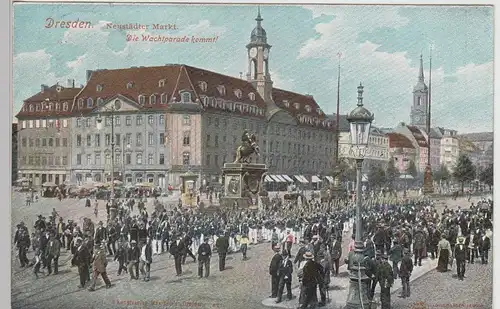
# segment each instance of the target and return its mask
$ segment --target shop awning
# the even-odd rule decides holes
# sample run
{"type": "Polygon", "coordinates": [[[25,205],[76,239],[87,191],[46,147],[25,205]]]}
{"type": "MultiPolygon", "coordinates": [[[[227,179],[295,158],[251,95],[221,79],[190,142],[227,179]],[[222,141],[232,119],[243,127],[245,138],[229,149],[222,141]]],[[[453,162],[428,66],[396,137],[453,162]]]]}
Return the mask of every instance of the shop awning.
{"type": "Polygon", "coordinates": [[[291,178],[287,175],[280,175],[288,182],[294,183],[292,182],[294,182],[292,178],[291,178]]]}
{"type": "Polygon", "coordinates": [[[294,175],[294,176],[299,182],[304,183],[308,183],[308,181],[304,176],[300,175],[294,175]]]}
{"type": "Polygon", "coordinates": [[[270,175],[271,178],[276,182],[283,182],[275,175],[270,175]]]}
{"type": "Polygon", "coordinates": [[[321,180],[318,176],[314,175],[313,174],[311,182],[316,183],[321,182],[321,180]]]}
{"type": "Polygon", "coordinates": [[[326,178],[330,183],[334,183],[334,180],[332,176],[325,176],[326,178]]]}
{"type": "Polygon", "coordinates": [[[278,180],[279,178],[279,182],[285,182],[286,183],[287,182],[285,178],[284,178],[280,175],[274,175],[278,180]]]}
{"type": "Polygon", "coordinates": [[[269,176],[271,175],[266,175],[264,181],[267,182],[274,182],[274,180],[269,176]]]}

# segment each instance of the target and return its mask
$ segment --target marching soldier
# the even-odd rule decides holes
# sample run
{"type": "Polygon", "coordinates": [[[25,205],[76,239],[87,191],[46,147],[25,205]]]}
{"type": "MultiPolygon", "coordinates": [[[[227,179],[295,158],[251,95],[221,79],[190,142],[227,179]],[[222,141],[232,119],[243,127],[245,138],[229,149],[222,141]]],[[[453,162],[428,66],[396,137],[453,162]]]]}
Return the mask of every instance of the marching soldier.
{"type": "Polygon", "coordinates": [[[404,255],[401,261],[401,267],[400,265],[399,275],[401,279],[402,285],[402,291],[400,297],[404,298],[409,297],[410,297],[410,290],[409,281],[411,274],[413,270],[413,264],[409,250],[405,248],[403,252],[404,252],[404,255]]]}
{"type": "Polygon", "coordinates": [[[228,251],[229,245],[228,233],[225,233],[224,236],[218,238],[216,242],[217,251],[219,256],[219,270],[222,271],[225,269],[226,256],[228,251]]]}
{"type": "Polygon", "coordinates": [[[387,255],[383,254],[381,256],[381,262],[377,268],[377,279],[381,287],[380,294],[381,309],[389,309],[391,306],[391,300],[390,298],[391,292],[390,290],[392,286],[394,281],[393,272],[392,268],[388,261],[387,255]]]}

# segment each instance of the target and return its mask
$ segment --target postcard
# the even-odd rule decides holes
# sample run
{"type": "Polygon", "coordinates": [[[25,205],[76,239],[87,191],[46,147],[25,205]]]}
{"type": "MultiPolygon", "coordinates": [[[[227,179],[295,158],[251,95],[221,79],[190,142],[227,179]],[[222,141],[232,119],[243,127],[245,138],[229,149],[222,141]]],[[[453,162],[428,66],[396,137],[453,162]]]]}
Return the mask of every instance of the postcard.
{"type": "Polygon", "coordinates": [[[230,308],[406,308],[465,307],[492,308],[493,150],[493,6],[296,4],[40,3],[21,2],[13,5],[13,68],[11,302],[12,308],[230,308]]]}

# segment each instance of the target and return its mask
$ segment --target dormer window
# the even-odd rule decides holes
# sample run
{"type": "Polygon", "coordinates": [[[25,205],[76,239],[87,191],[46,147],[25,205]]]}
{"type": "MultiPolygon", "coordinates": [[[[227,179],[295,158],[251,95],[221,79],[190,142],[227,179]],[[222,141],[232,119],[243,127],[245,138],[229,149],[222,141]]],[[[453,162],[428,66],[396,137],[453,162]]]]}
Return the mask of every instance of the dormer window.
{"type": "Polygon", "coordinates": [[[30,104],[29,109],[30,112],[33,112],[34,111],[34,107],[33,104],[30,104]]]}
{"type": "Polygon", "coordinates": [[[306,105],[305,108],[307,112],[311,112],[311,107],[308,105],[306,105]]]}
{"type": "Polygon", "coordinates": [[[46,109],[46,104],[47,103],[43,102],[41,104],[41,111],[45,111],[46,109]]]}
{"type": "Polygon", "coordinates": [[[68,102],[64,102],[63,105],[63,111],[67,111],[68,109],[68,102]]]}
{"type": "Polygon", "coordinates": [[[143,95],[139,95],[138,98],[139,104],[144,105],[145,101],[145,96],[143,95]]]}
{"type": "Polygon", "coordinates": [[[235,96],[239,99],[242,97],[242,93],[240,89],[236,89],[234,92],[235,96]]]}
{"type": "MultiPolygon", "coordinates": [[[[81,98],[79,99],[78,100],[78,108],[83,108],[84,102],[85,101],[81,98]]],[[[50,108],[50,103],[49,105],[49,110],[50,108]]]]}
{"type": "Polygon", "coordinates": [[[199,84],[199,86],[202,91],[202,92],[206,92],[208,87],[207,83],[205,81],[201,81],[199,84]]]}
{"type": "Polygon", "coordinates": [[[316,111],[320,116],[322,113],[321,109],[319,108],[317,108],[316,111]]]}
{"type": "Polygon", "coordinates": [[[217,88],[219,92],[219,93],[221,96],[225,96],[226,92],[226,89],[224,85],[219,85],[217,88]]]}
{"type": "Polygon", "coordinates": [[[99,106],[103,103],[103,99],[99,97],[98,99],[97,97],[97,105],[99,106]]]}
{"type": "Polygon", "coordinates": [[[35,109],[37,112],[40,111],[40,106],[41,105],[37,104],[35,105],[35,109]]]}
{"type": "MultiPolygon", "coordinates": [[[[51,111],[53,110],[53,103],[52,102],[48,104],[48,110],[51,111]]],[[[83,106],[83,102],[82,100],[82,104],[83,106]]]]}
{"type": "Polygon", "coordinates": [[[294,103],[295,110],[296,108],[297,110],[300,109],[300,103],[294,103]]]}
{"type": "Polygon", "coordinates": [[[149,100],[149,104],[156,104],[156,94],[155,96],[154,94],[150,96],[149,100]]]}
{"type": "Polygon", "coordinates": [[[55,106],[55,110],[58,111],[60,110],[60,103],[56,103],[55,106]]]}
{"type": "Polygon", "coordinates": [[[248,94],[250,100],[253,101],[255,101],[255,93],[251,92],[248,94]]]}
{"type": "Polygon", "coordinates": [[[285,100],[283,101],[285,108],[289,108],[290,104],[288,100],[285,100]]]}
{"type": "Polygon", "coordinates": [[[87,107],[89,108],[93,107],[93,100],[92,98],[88,98],[87,101],[87,107]]]}
{"type": "Polygon", "coordinates": [[[103,90],[103,86],[99,84],[98,86],[97,84],[96,90],[97,92],[101,92],[103,90]]]}
{"type": "Polygon", "coordinates": [[[158,86],[160,87],[164,87],[165,85],[165,79],[161,79],[160,81],[159,79],[158,86]]]}
{"type": "Polygon", "coordinates": [[[27,104],[23,105],[22,110],[24,112],[28,111],[27,110],[27,106],[25,105],[27,104]]]}
{"type": "Polygon", "coordinates": [[[205,107],[209,105],[209,97],[205,96],[204,98],[203,96],[203,104],[205,107]]]}
{"type": "Polygon", "coordinates": [[[133,87],[133,83],[132,82],[128,82],[126,87],[128,88],[126,89],[131,89],[133,87]]]}
{"type": "Polygon", "coordinates": [[[186,103],[190,103],[191,101],[191,93],[187,92],[183,92],[181,95],[181,102],[186,103]]]}
{"type": "Polygon", "coordinates": [[[167,102],[167,95],[166,93],[162,93],[160,97],[160,103],[162,104],[166,104],[167,102]]]}

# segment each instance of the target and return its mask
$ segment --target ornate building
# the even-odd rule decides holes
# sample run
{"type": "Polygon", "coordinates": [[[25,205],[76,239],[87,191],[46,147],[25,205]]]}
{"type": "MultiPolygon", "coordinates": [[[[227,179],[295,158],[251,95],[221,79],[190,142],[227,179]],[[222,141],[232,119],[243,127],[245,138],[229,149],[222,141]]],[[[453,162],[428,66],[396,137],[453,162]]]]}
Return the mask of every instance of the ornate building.
{"type": "Polygon", "coordinates": [[[427,117],[428,97],[428,88],[425,83],[423,69],[423,60],[421,54],[420,59],[420,65],[418,79],[417,83],[413,89],[413,103],[411,108],[410,119],[410,125],[418,127],[425,130],[426,128],[427,117]]]}
{"type": "Polygon", "coordinates": [[[394,165],[401,175],[406,175],[411,162],[416,162],[417,159],[416,154],[416,150],[412,142],[405,135],[398,133],[391,132],[387,134],[389,141],[389,151],[390,155],[394,160],[394,165]]]}

